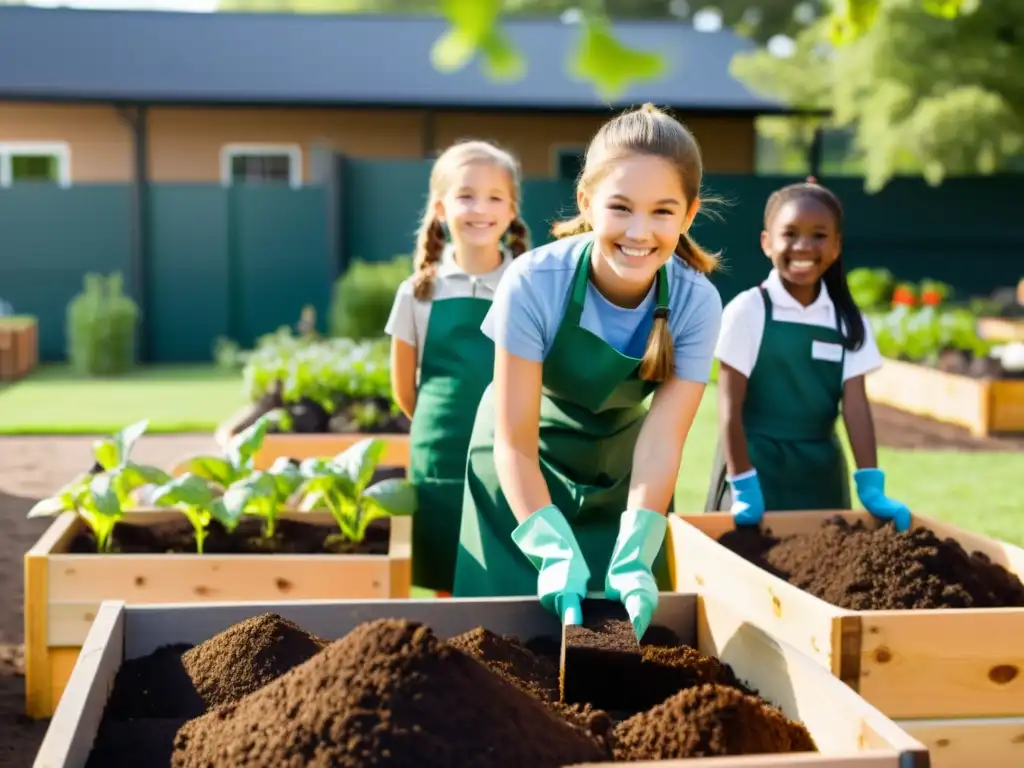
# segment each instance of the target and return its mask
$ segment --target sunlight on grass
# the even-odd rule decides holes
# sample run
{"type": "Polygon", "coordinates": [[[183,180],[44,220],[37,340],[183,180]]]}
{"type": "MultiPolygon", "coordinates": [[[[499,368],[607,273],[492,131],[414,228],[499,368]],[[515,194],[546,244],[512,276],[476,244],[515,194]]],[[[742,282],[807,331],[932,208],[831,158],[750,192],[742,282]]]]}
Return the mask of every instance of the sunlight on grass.
{"type": "Polygon", "coordinates": [[[206,366],[154,366],[141,368],[124,377],[97,379],[79,377],[65,366],[43,366],[24,380],[0,387],[0,434],[105,434],[117,431],[128,424],[143,418],[150,419],[148,433],[210,432],[244,403],[241,375],[206,366]]]}

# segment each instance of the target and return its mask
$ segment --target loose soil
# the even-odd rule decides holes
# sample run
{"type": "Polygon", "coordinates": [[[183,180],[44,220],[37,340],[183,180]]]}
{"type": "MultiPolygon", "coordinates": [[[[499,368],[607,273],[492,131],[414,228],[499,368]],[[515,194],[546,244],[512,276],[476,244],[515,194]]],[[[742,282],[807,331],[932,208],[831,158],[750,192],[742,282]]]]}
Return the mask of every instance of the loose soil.
{"type": "MultiPolygon", "coordinates": [[[[295,765],[344,768],[369,765],[466,766],[521,765],[542,768],[578,763],[815,750],[806,729],[747,691],[706,678],[735,679],[728,667],[683,646],[645,646],[649,664],[673,671],[689,665],[690,671],[649,710],[616,724],[609,713],[587,705],[572,707],[557,701],[557,665],[529,650],[526,643],[478,628],[444,642],[420,622],[392,619],[362,623],[342,639],[327,644],[271,613],[240,623],[191,650],[164,648],[134,663],[193,681],[195,700],[168,695],[186,707],[139,708],[146,718],[109,704],[89,764],[109,768],[138,764],[192,768],[229,764],[241,768],[295,765]],[[229,702],[214,708],[198,689],[223,693],[230,682],[229,702]],[[210,666],[189,663],[188,658],[219,660],[210,666]],[[188,666],[207,670],[204,676],[182,672],[188,666]],[[195,698],[207,709],[196,717],[195,698]],[[172,672],[167,659],[179,659],[172,672]]],[[[111,702],[140,699],[138,688],[161,684],[122,673],[115,681],[111,702]]],[[[617,625],[601,624],[616,637],[610,644],[626,649],[617,625]]],[[[654,637],[672,638],[666,629],[654,627],[654,637]]]]}
{"type": "Polygon", "coordinates": [[[920,528],[900,533],[889,523],[871,529],[862,521],[850,523],[838,515],[824,520],[821,527],[809,533],[778,537],[772,535],[769,524],[760,529],[745,527],[727,533],[718,539],[719,543],[758,566],[833,605],[853,610],[896,610],[957,608],[1024,607],[1024,587],[1019,578],[980,552],[969,553],[954,539],[941,539],[928,529],[920,528]]]}

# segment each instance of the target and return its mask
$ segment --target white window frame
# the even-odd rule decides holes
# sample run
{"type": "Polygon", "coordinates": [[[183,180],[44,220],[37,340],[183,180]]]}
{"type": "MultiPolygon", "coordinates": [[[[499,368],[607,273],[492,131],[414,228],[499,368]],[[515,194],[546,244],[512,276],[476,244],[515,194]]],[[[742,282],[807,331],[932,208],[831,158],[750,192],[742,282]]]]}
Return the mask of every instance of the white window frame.
{"type": "Polygon", "coordinates": [[[69,144],[65,142],[48,142],[9,141],[0,143],[0,188],[7,188],[13,185],[11,155],[49,155],[57,158],[58,162],[56,183],[63,188],[71,187],[71,150],[69,144]]]}
{"type": "Polygon", "coordinates": [[[260,156],[285,155],[289,157],[289,185],[292,189],[302,187],[303,179],[303,155],[301,146],[297,144],[262,144],[232,143],[222,146],[220,153],[221,178],[222,186],[229,187],[233,185],[232,170],[232,159],[237,156],[260,156]]]}

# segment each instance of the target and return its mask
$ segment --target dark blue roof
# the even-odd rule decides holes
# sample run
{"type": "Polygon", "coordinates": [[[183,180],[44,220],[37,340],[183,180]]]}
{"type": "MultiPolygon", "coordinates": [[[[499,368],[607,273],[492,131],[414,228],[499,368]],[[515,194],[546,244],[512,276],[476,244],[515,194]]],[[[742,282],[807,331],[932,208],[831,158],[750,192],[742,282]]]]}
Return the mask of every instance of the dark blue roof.
{"type": "Polygon", "coordinates": [[[782,104],[755,95],[728,73],[733,54],[753,48],[754,43],[727,30],[702,34],[683,22],[620,22],[615,25],[617,35],[628,44],[665,55],[670,63],[662,79],[638,85],[611,104],[603,103],[589,84],[573,80],[565,70],[566,55],[580,28],[551,19],[506,20],[508,32],[527,57],[528,73],[513,84],[489,81],[476,61],[454,75],[434,71],[429,56],[432,43],[447,29],[444,20],[434,17],[109,11],[8,7],[0,7],[0,99],[132,101],[156,103],[303,105],[591,110],[632,105],[648,100],[677,109],[764,112],[781,111],[782,104]]]}

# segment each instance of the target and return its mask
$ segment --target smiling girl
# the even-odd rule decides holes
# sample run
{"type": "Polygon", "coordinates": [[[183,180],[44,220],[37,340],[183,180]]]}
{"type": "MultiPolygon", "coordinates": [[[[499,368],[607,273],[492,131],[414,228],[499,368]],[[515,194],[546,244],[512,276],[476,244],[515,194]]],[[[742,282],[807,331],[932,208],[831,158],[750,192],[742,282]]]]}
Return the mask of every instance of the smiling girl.
{"type": "Polygon", "coordinates": [[[391,380],[395,401],[411,420],[409,478],[417,489],[419,501],[413,528],[413,584],[445,594],[452,590],[465,474],[466,453],[476,407],[493,371],[494,345],[480,329],[497,287],[511,260],[528,249],[527,229],[519,217],[519,165],[510,154],[486,142],[473,141],[454,144],[435,161],[430,178],[429,196],[419,231],[414,259],[416,273],[399,286],[385,331],[392,337],[391,380]]]}
{"type": "Polygon", "coordinates": [[[662,543],[683,447],[710,373],[721,316],[721,297],[705,275],[715,268],[717,259],[700,248],[687,233],[700,207],[701,155],[694,137],[675,119],[648,105],[610,120],[591,141],[577,191],[578,217],[553,229],[562,239],[534,250],[513,263],[500,286],[482,329],[496,344],[494,380],[481,400],[471,440],[454,592],[455,596],[538,595],[543,605],[568,623],[580,622],[580,601],[590,589],[624,603],[640,638],[657,603],[658,587],[670,588],[662,543]]]}
{"type": "Polygon", "coordinates": [[[883,471],[877,468],[877,452],[872,416],[865,389],[865,375],[883,364],[869,325],[855,303],[846,282],[841,255],[844,217],[839,199],[830,191],[812,180],[782,188],[771,195],[765,209],[761,248],[774,266],[763,283],[736,296],[725,309],[716,355],[721,363],[718,384],[720,444],[706,509],[730,509],[738,525],[758,525],[765,511],[849,509],[850,505],[849,472],[834,428],[841,409],[858,470],[854,474],[858,495],[867,511],[905,531],[911,521],[908,507],[885,496],[883,471]]]}

